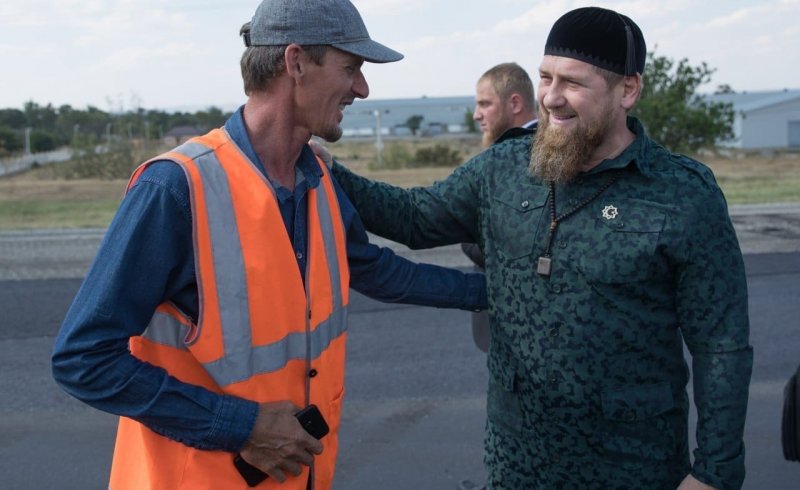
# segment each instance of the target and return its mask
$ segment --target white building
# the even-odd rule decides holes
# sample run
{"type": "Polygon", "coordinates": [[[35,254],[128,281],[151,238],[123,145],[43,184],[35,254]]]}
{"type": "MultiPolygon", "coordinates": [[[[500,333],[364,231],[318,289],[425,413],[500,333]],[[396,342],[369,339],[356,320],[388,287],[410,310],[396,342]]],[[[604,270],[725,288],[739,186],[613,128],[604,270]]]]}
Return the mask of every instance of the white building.
{"type": "Polygon", "coordinates": [[[769,148],[800,148],[800,90],[787,90],[778,91],[766,91],[708,95],[707,100],[714,102],[732,103],[735,114],[733,130],[735,137],[732,141],[720,142],[722,146],[746,149],[769,148]]]}
{"type": "Polygon", "coordinates": [[[403,99],[358,99],[344,110],[344,118],[341,124],[345,136],[374,136],[379,127],[382,135],[409,136],[411,132],[407,125],[409,118],[421,115],[418,134],[431,135],[446,133],[467,133],[467,119],[472,117],[475,102],[473,96],[455,96],[453,97],[427,97],[403,99]]]}

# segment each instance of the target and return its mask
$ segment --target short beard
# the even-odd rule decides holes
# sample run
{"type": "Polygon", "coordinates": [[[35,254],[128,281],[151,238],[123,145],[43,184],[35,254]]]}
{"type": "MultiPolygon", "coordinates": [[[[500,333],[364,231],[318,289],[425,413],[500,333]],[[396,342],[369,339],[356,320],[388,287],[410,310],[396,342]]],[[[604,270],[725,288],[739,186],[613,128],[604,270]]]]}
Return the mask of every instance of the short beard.
{"type": "Polygon", "coordinates": [[[592,125],[578,124],[574,130],[567,131],[557,127],[552,127],[549,122],[549,115],[543,113],[534,139],[529,168],[529,172],[545,181],[550,181],[561,184],[569,183],[579,174],[594,152],[604,140],[609,126],[609,120],[604,120],[592,125]]]}
{"type": "Polygon", "coordinates": [[[482,133],[482,146],[483,148],[487,148],[493,144],[496,139],[492,131],[488,130],[487,131],[482,133]]]}
{"type": "Polygon", "coordinates": [[[507,130],[513,127],[512,118],[506,114],[502,114],[494,124],[487,128],[487,131],[483,132],[482,139],[482,144],[485,149],[495,143],[507,130]]]}

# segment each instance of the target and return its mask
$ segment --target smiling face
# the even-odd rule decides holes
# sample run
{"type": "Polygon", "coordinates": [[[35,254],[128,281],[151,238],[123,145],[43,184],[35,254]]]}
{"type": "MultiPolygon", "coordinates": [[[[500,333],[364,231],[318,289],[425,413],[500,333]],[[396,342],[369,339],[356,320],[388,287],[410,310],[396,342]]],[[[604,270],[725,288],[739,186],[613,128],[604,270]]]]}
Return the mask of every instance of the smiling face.
{"type": "Polygon", "coordinates": [[[364,59],[329,46],[321,65],[308,63],[308,75],[305,79],[304,95],[300,104],[307,119],[308,128],[312,134],[324,139],[329,142],[334,142],[340,139],[342,135],[342,129],[340,125],[343,118],[343,109],[357,98],[366,98],[369,94],[369,88],[361,69],[364,59]]]}
{"type": "Polygon", "coordinates": [[[587,127],[595,127],[605,125],[618,117],[619,101],[614,100],[617,94],[602,75],[590,64],[571,58],[551,56],[545,56],[540,67],[540,79],[538,95],[541,119],[554,130],[572,132],[580,126],[587,127]]]}
{"type": "Polygon", "coordinates": [[[550,56],[545,56],[541,65],[538,98],[540,110],[539,122],[531,164],[534,173],[544,179],[559,182],[568,182],[579,172],[596,163],[599,155],[604,155],[605,148],[610,144],[612,132],[619,125],[620,117],[624,128],[626,114],[621,104],[622,92],[615,87],[610,87],[604,77],[590,64],[570,58],[550,56]]]}

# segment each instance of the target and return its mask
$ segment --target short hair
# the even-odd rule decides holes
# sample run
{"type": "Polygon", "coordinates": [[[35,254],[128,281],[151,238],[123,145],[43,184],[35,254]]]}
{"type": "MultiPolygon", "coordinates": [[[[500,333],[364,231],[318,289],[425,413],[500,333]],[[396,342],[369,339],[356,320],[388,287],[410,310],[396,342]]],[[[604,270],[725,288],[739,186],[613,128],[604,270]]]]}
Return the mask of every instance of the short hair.
{"type": "Polygon", "coordinates": [[[625,75],[613,72],[609,70],[599,67],[595,65],[591,65],[595,72],[602,76],[605,80],[608,86],[609,87],[613,87],[620,83],[625,79],[625,75]]]}
{"type": "Polygon", "coordinates": [[[486,79],[490,81],[495,91],[502,100],[507,100],[512,94],[517,93],[522,97],[524,105],[527,109],[534,110],[536,105],[533,84],[527,72],[516,63],[510,62],[499,64],[489,69],[481,76],[480,80],[486,79]]]}
{"type": "MultiPolygon", "coordinates": [[[[244,86],[244,90],[247,95],[264,90],[269,81],[275,78],[285,70],[284,56],[287,45],[277,46],[253,46],[247,47],[242,56],[240,64],[244,86]]],[[[324,45],[309,45],[301,47],[315,64],[322,65],[328,46],[324,45]]]]}
{"type": "MultiPolygon", "coordinates": [[[[632,76],[630,75],[624,75],[607,70],[594,65],[591,65],[595,72],[598,74],[606,81],[607,87],[609,90],[614,87],[623,82],[627,76],[632,76]]],[[[644,82],[644,78],[642,76],[641,81],[641,85],[639,94],[637,98],[637,102],[641,98],[643,89],[644,82]]]]}

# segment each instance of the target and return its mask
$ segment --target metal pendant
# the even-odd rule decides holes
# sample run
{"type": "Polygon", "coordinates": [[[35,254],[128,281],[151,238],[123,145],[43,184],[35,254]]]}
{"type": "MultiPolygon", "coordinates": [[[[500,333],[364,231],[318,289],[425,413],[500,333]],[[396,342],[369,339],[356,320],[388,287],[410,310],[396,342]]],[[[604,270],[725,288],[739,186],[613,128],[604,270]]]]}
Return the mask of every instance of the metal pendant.
{"type": "Polygon", "coordinates": [[[541,256],[543,257],[539,257],[537,265],[537,274],[544,276],[549,276],[551,273],[551,257],[541,256]]]}

